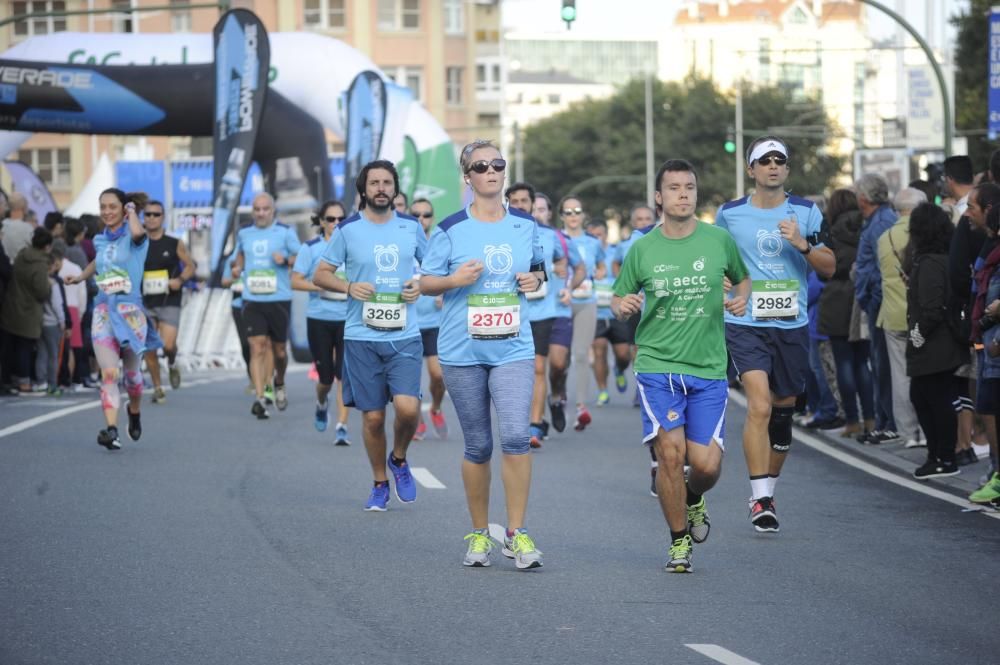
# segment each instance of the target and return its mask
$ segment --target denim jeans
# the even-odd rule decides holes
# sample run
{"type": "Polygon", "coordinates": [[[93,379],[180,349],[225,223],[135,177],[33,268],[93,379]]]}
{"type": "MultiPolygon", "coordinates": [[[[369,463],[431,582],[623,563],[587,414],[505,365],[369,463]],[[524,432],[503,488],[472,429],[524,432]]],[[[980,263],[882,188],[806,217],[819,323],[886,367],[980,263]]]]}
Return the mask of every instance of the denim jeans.
{"type": "Polygon", "coordinates": [[[877,315],[877,310],[874,316],[869,312],[869,325],[871,344],[870,355],[873,378],[875,414],[875,425],[877,430],[896,430],[892,407],[892,383],[891,370],[884,331],[874,323],[877,315]]]}
{"type": "Polygon", "coordinates": [[[851,423],[859,421],[858,401],[860,401],[862,417],[867,420],[874,418],[874,403],[872,377],[868,364],[870,352],[870,346],[867,340],[851,342],[845,337],[830,337],[837,369],[837,380],[846,420],[851,423]]]}
{"type": "Polygon", "coordinates": [[[820,353],[820,340],[810,339],[809,348],[809,358],[810,372],[808,373],[806,390],[808,407],[810,412],[816,415],[817,419],[824,420],[831,420],[837,417],[839,412],[839,406],[827,382],[820,353]]]}

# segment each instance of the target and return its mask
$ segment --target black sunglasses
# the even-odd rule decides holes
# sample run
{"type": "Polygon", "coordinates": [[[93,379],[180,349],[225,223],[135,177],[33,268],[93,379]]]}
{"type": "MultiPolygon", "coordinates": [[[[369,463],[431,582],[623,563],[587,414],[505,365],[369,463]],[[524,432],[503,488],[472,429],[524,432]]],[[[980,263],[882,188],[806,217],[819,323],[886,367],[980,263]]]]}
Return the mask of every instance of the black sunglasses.
{"type": "Polygon", "coordinates": [[[507,162],[501,158],[496,158],[491,161],[483,160],[476,161],[470,165],[466,172],[474,171],[479,174],[485,174],[492,165],[495,172],[504,172],[507,162]]]}
{"type": "Polygon", "coordinates": [[[144,215],[146,217],[162,217],[164,213],[160,212],[145,212],[144,215]]]}
{"type": "Polygon", "coordinates": [[[433,218],[434,214],[430,212],[425,212],[423,213],[414,213],[414,216],[418,218],[433,218]]]}
{"type": "Polygon", "coordinates": [[[757,160],[758,165],[769,166],[772,161],[778,166],[783,166],[788,162],[787,158],[774,156],[776,157],[765,156],[757,160]]]}
{"type": "Polygon", "coordinates": [[[564,216],[572,214],[578,215],[583,213],[583,209],[580,207],[573,208],[569,208],[561,210],[560,214],[564,216]]]}
{"type": "Polygon", "coordinates": [[[333,223],[340,222],[346,218],[343,216],[335,216],[329,215],[322,218],[327,222],[333,223]]]}

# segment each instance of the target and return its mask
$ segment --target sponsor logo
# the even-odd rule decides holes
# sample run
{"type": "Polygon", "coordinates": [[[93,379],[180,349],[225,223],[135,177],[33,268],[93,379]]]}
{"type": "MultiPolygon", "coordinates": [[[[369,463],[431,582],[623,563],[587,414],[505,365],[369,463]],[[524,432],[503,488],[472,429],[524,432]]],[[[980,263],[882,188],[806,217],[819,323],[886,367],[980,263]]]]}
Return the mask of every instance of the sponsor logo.
{"type": "Polygon", "coordinates": [[[399,250],[398,245],[394,244],[386,245],[377,244],[374,248],[374,255],[376,266],[379,272],[391,272],[396,270],[399,262],[399,250]]]}
{"type": "Polygon", "coordinates": [[[673,422],[677,421],[681,417],[676,411],[672,409],[668,411],[667,416],[668,421],[673,422]]]}
{"type": "Polygon", "coordinates": [[[8,84],[22,84],[62,88],[88,89],[93,87],[92,72],[86,71],[42,69],[22,67],[1,66],[0,71],[0,82],[8,84]]]}
{"type": "Polygon", "coordinates": [[[485,262],[487,268],[491,274],[508,274],[513,266],[513,260],[512,249],[510,245],[506,243],[498,246],[492,245],[484,245],[485,262]]]}
{"type": "Polygon", "coordinates": [[[769,257],[774,257],[779,255],[782,250],[783,242],[780,231],[776,230],[772,231],[762,229],[757,232],[756,238],[758,251],[762,256],[769,257]]]}
{"type": "Polygon", "coordinates": [[[263,257],[267,255],[268,249],[269,244],[267,240],[255,240],[252,245],[251,250],[255,257],[263,257]]]}
{"type": "Polygon", "coordinates": [[[653,267],[653,273],[661,273],[673,271],[680,269],[675,265],[662,264],[658,264],[653,267]]]}
{"type": "Polygon", "coordinates": [[[704,270],[706,261],[705,257],[699,257],[693,264],[693,268],[696,272],[700,272],[704,270]]]}

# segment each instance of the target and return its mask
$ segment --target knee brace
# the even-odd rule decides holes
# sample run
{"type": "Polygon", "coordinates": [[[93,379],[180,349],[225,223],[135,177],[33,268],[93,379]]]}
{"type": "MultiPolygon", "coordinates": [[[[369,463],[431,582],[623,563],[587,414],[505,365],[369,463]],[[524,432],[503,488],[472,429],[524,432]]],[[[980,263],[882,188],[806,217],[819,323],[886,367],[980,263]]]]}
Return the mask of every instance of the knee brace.
{"type": "Polygon", "coordinates": [[[794,407],[772,407],[771,414],[768,426],[768,431],[771,447],[775,452],[782,453],[788,452],[792,441],[792,418],[794,411],[794,407]]]}

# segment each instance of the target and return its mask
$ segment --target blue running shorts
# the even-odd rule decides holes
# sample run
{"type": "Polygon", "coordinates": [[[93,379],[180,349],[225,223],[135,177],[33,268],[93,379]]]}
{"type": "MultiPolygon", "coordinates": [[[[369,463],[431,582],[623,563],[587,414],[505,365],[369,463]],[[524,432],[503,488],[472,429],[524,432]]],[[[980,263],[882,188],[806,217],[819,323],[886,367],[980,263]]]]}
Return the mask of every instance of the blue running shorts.
{"type": "Polygon", "coordinates": [[[642,406],[643,443],[652,443],[661,428],[666,432],[684,426],[686,439],[700,445],[709,445],[714,439],[724,451],[724,435],[725,413],[728,400],[728,385],[725,379],[706,379],[683,374],[635,373],[642,406]]]}

